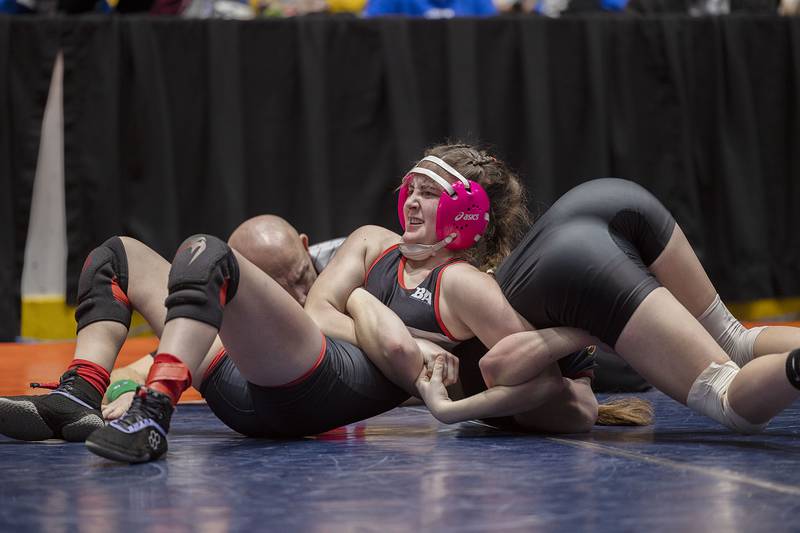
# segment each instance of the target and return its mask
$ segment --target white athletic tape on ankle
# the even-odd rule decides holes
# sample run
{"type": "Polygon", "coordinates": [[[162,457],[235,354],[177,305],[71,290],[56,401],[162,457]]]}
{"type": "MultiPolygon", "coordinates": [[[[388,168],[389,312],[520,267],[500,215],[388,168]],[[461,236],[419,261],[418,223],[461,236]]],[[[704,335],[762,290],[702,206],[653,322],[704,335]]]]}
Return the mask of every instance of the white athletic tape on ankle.
{"type": "Polygon", "coordinates": [[[754,346],[756,339],[764,327],[746,328],[731,314],[718,295],[716,295],[714,301],[698,319],[703,326],[734,362],[741,367],[754,358],[754,346]]]}
{"type": "Polygon", "coordinates": [[[728,387],[741,369],[733,361],[729,361],[724,364],[711,363],[698,377],[692,386],[687,399],[687,406],[697,412],[706,415],[729,428],[740,433],[749,434],[761,432],[768,423],[754,424],[746,420],[733,411],[728,400],[728,387]]]}

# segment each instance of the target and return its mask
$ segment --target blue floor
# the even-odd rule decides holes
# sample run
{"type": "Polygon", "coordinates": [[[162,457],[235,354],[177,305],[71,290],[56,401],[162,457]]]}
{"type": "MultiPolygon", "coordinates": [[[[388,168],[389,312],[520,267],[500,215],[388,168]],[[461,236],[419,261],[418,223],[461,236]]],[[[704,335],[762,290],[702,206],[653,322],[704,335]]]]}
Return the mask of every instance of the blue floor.
{"type": "Polygon", "coordinates": [[[205,406],[181,406],[173,421],[168,459],[136,466],[111,463],[91,454],[81,445],[58,442],[24,443],[0,437],[0,531],[130,531],[135,527],[168,532],[283,531],[603,531],[717,531],[800,531],[800,401],[775,420],[763,435],[743,437],[731,433],[655,392],[642,395],[655,403],[657,424],[648,428],[596,428],[590,435],[557,437],[511,435],[475,423],[441,426],[422,408],[406,407],[315,439],[282,442],[241,438],[221,424],[205,406]]]}

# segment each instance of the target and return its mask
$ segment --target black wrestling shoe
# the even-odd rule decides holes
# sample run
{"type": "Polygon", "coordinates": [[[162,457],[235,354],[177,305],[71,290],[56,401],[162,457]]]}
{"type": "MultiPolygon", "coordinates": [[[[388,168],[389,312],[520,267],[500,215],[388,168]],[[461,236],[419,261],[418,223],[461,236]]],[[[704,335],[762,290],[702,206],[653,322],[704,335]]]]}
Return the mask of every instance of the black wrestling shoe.
{"type": "Polygon", "coordinates": [[[596,346],[591,345],[562,358],[557,361],[563,376],[570,379],[577,379],[587,377],[594,380],[594,370],[599,366],[597,362],[596,346]]]}
{"type": "Polygon", "coordinates": [[[129,463],[139,463],[159,459],[168,451],[167,434],[172,413],[174,409],[168,396],[140,385],[136,391],[132,404],[125,415],[92,433],[86,441],[87,448],[93,453],[112,460],[129,463]]]}
{"type": "Polygon", "coordinates": [[[54,388],[52,392],[46,395],[0,397],[0,433],[15,439],[34,441],[56,438],[74,442],[84,441],[92,432],[104,425],[100,407],[102,395],[87,381],[78,375],[74,368],[62,374],[58,384],[46,385],[31,384],[35,387],[54,388]]]}

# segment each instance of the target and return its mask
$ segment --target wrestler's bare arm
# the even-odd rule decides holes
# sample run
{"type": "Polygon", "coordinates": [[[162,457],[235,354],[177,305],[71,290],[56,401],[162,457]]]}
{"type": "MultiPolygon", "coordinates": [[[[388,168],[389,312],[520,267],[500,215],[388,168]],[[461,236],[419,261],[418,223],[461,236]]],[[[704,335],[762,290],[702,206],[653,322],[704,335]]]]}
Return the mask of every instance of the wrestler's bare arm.
{"type": "Polygon", "coordinates": [[[553,328],[537,332],[512,308],[493,279],[489,276],[464,265],[449,273],[444,279],[441,304],[445,323],[452,323],[454,331],[472,330],[484,344],[491,347],[489,363],[480,362],[482,371],[490,386],[487,391],[452,403],[434,377],[420,376],[418,388],[433,414],[442,421],[448,423],[475,418],[519,414],[535,408],[556,395],[564,396],[565,390],[581,394],[587,394],[582,388],[566,387],[567,383],[554,363],[560,357],[591,343],[591,336],[573,328],[553,328]]]}
{"type": "Polygon", "coordinates": [[[352,318],[348,316],[346,307],[348,299],[353,290],[363,285],[368,267],[384,248],[400,240],[396,234],[378,226],[364,226],[354,231],[345,241],[329,265],[322,271],[308,294],[305,309],[325,335],[340,339],[354,344],[358,342],[352,318]]]}
{"type": "Polygon", "coordinates": [[[431,371],[436,356],[441,355],[445,358],[443,380],[445,387],[454,384],[458,378],[458,359],[426,339],[415,339],[397,314],[363,288],[357,288],[352,293],[347,304],[347,310],[354,322],[358,346],[362,348],[369,358],[381,371],[391,381],[414,396],[419,395],[414,384],[423,365],[431,371]]]}
{"type": "Polygon", "coordinates": [[[521,384],[530,380],[563,357],[597,342],[597,339],[581,329],[565,327],[554,327],[545,329],[526,331],[512,334],[498,341],[480,360],[480,369],[485,382],[490,387],[499,384],[508,386],[521,384]]]}
{"type": "Polygon", "coordinates": [[[450,400],[442,381],[444,358],[437,358],[430,377],[424,369],[418,377],[417,384],[418,391],[431,412],[439,421],[449,424],[467,420],[515,415],[526,412],[542,404],[565,389],[565,380],[560,375],[540,376],[521,384],[512,386],[497,385],[478,394],[455,401],[450,400]]]}
{"type": "Polygon", "coordinates": [[[353,320],[358,345],[387,378],[411,394],[416,395],[415,380],[423,364],[423,357],[410,333],[400,318],[390,309],[363,288],[357,288],[352,293],[347,304],[347,310],[353,320]]]}

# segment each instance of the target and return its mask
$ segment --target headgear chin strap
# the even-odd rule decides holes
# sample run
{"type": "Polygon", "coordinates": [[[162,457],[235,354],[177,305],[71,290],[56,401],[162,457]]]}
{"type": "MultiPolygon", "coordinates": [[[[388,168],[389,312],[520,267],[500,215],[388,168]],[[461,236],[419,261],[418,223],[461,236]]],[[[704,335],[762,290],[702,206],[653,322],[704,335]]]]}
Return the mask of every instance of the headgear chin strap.
{"type": "Polygon", "coordinates": [[[461,173],[439,157],[427,156],[419,162],[427,161],[436,165],[456,178],[456,182],[452,184],[431,170],[416,166],[409,171],[399,192],[398,203],[398,211],[401,227],[405,230],[406,224],[403,207],[408,196],[408,180],[412,174],[419,174],[430,178],[444,189],[440,197],[436,218],[436,232],[438,243],[431,245],[401,245],[401,253],[411,259],[403,250],[403,246],[408,247],[414,246],[416,251],[422,250],[417,246],[438,247],[434,250],[427,250],[428,257],[443,247],[454,250],[466,249],[477,243],[487,228],[489,220],[490,201],[484,189],[475,181],[466,179],[461,173]],[[455,238],[447,239],[454,234],[455,238]],[[449,241],[442,245],[445,240],[449,241]]]}
{"type": "Polygon", "coordinates": [[[398,248],[402,255],[413,261],[422,261],[430,257],[435,255],[435,253],[445,247],[453,241],[455,237],[451,234],[444,239],[434,244],[422,244],[401,242],[398,246],[398,248]]]}

